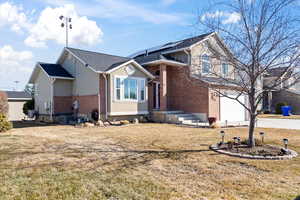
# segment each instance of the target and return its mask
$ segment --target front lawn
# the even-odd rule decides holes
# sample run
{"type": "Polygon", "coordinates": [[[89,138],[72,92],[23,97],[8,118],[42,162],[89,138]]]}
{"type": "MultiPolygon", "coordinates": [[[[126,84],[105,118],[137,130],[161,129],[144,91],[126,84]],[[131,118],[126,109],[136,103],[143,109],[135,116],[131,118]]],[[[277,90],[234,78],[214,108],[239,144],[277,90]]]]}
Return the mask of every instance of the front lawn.
{"type": "MultiPolygon", "coordinates": [[[[181,127],[175,125],[159,124],[142,124],[123,127],[97,128],[88,128],[84,129],[67,126],[36,127],[16,128],[5,134],[0,134],[0,199],[44,199],[140,199],[281,199],[294,199],[300,195],[300,157],[286,161],[266,161],[248,160],[225,156],[208,150],[208,146],[219,141],[219,129],[205,129],[181,127]]],[[[266,142],[282,146],[281,138],[289,138],[291,148],[300,152],[300,132],[295,130],[265,129],[257,129],[256,134],[260,131],[266,132],[266,142]]],[[[236,136],[246,137],[247,128],[225,129],[227,140],[236,136]]]]}

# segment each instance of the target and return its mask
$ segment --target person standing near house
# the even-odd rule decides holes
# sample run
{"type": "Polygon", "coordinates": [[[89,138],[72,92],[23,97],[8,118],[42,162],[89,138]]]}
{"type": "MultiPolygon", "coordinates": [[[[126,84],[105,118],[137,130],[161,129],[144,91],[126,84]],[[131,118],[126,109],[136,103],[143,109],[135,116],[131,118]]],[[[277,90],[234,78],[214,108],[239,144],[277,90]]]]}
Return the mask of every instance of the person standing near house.
{"type": "Polygon", "coordinates": [[[76,100],[74,101],[72,106],[75,120],[77,121],[78,117],[79,108],[79,104],[78,100],[76,100]]]}

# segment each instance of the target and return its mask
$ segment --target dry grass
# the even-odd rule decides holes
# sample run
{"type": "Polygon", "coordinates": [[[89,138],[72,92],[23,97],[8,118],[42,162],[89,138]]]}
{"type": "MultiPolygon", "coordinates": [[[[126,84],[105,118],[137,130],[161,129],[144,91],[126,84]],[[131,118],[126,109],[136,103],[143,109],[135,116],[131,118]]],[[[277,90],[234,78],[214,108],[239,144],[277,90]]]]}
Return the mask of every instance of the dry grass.
{"type": "MultiPolygon", "coordinates": [[[[219,141],[218,129],[204,129],[181,127],[163,124],[140,124],[121,127],[79,129],[67,126],[37,127],[18,128],[0,136],[0,175],[1,179],[0,192],[0,199],[123,199],[241,199],[296,199],[300,194],[300,158],[287,161],[263,161],[239,159],[218,154],[207,149],[209,145],[219,141]]],[[[300,152],[300,135],[298,131],[292,130],[268,129],[256,129],[257,133],[263,130],[266,134],[266,143],[281,145],[281,138],[290,138],[290,148],[300,152]]],[[[226,129],[226,137],[229,139],[235,136],[246,137],[247,128],[226,129]]]]}
{"type": "Polygon", "coordinates": [[[264,118],[279,119],[300,119],[300,115],[282,116],[284,115],[276,114],[262,114],[257,116],[259,117],[257,118],[264,118]]]}

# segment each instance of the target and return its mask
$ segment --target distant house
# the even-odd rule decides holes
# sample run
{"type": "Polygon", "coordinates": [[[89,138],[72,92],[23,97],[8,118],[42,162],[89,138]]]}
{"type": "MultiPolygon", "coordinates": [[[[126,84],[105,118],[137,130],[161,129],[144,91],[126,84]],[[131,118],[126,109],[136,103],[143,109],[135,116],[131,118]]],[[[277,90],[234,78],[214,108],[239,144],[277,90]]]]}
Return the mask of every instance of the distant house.
{"type": "MultiPolygon", "coordinates": [[[[219,121],[245,121],[247,117],[244,107],[235,101],[220,96],[208,87],[210,85],[214,87],[222,87],[221,80],[211,74],[211,70],[218,71],[223,77],[234,79],[233,66],[220,59],[218,52],[229,56],[229,51],[216,33],[209,33],[178,41],[172,42],[138,52],[130,57],[123,57],[65,47],[56,63],[37,63],[29,82],[35,85],[35,108],[40,117],[56,119],[62,116],[72,115],[72,105],[78,101],[79,115],[90,117],[92,110],[98,110],[101,119],[129,119],[146,116],[158,121],[167,121],[192,123],[196,121],[206,121],[208,117],[215,117],[219,121]]],[[[235,88],[226,87],[227,94],[235,96],[235,88]]],[[[246,95],[241,95],[238,99],[242,102],[246,102],[246,95]]]]}
{"type": "Polygon", "coordinates": [[[8,101],[9,108],[8,117],[9,121],[19,121],[25,118],[25,114],[23,112],[23,106],[27,101],[32,99],[31,95],[26,92],[22,91],[3,91],[6,93],[8,101]]]}
{"type": "Polygon", "coordinates": [[[300,84],[293,75],[293,71],[291,68],[283,67],[278,67],[274,68],[268,70],[264,77],[263,82],[265,93],[264,91],[263,106],[263,110],[272,112],[276,112],[275,111],[276,104],[281,103],[285,103],[289,104],[292,108],[292,114],[300,114],[300,84]],[[275,79],[278,83],[276,87],[271,89],[268,89],[271,85],[275,79]]]}

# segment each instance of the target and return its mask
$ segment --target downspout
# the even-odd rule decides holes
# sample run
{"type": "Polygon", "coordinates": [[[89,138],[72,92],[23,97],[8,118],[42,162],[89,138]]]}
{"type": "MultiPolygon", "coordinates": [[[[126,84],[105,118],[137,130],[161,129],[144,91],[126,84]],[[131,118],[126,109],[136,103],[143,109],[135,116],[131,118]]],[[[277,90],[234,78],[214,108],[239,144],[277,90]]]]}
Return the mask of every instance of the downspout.
{"type": "Polygon", "coordinates": [[[51,99],[50,108],[50,121],[53,121],[54,105],[54,83],[56,79],[54,78],[50,78],[51,88],[51,96],[50,94],[51,99]]]}
{"type": "Polygon", "coordinates": [[[107,77],[106,75],[108,74],[103,74],[103,76],[105,80],[105,120],[109,119],[108,118],[108,116],[107,109],[108,111],[107,107],[108,108],[107,104],[108,100],[108,96],[107,93],[108,89],[107,86],[108,88],[107,77]]]}

